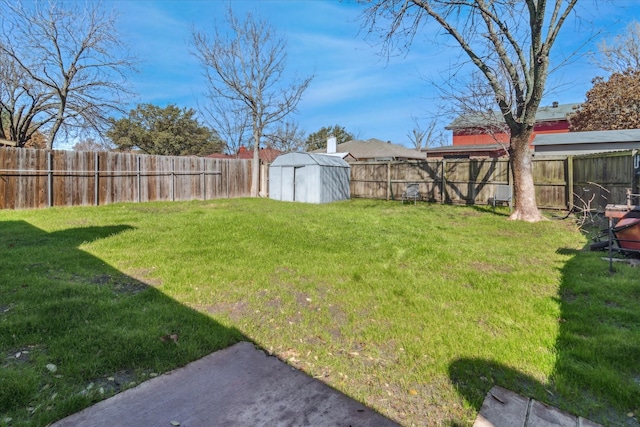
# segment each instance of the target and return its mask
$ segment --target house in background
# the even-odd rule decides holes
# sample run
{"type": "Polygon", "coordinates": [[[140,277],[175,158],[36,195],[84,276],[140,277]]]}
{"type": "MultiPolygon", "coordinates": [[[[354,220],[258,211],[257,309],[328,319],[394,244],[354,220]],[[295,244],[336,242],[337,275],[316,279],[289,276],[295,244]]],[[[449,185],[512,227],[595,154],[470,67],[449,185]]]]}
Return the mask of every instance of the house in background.
{"type": "Polygon", "coordinates": [[[402,161],[413,160],[424,160],[426,157],[424,152],[410,149],[400,145],[372,138],[368,140],[355,140],[335,145],[335,152],[329,141],[327,150],[322,149],[312,151],[312,153],[325,153],[333,155],[338,155],[342,153],[342,157],[348,162],[359,161],[387,161],[398,160],[402,161]]]}
{"type": "MultiPolygon", "coordinates": [[[[214,153],[204,157],[210,158],[231,159],[253,159],[253,150],[249,150],[244,147],[240,147],[236,155],[232,155],[221,153],[214,153]]],[[[261,148],[259,154],[260,160],[264,163],[272,163],[279,155],[284,154],[280,151],[272,148],[266,147],[268,148],[261,148]]]]}
{"type": "Polygon", "coordinates": [[[536,135],[533,142],[534,154],[536,158],[543,156],[568,156],[590,154],[606,152],[635,150],[640,149],[640,129],[633,129],[631,130],[618,130],[575,132],[556,134],[536,135]]]}
{"type": "MultiPolygon", "coordinates": [[[[444,128],[453,132],[452,145],[427,149],[425,154],[430,158],[458,158],[481,157],[500,157],[506,155],[509,144],[509,135],[506,131],[506,126],[503,119],[499,113],[494,110],[485,114],[478,113],[460,116],[444,128]]],[[[550,106],[539,108],[531,139],[531,143],[536,135],[565,133],[569,131],[568,115],[572,113],[580,104],[559,104],[555,102],[550,106]]]]}
{"type": "Polygon", "coordinates": [[[496,158],[506,156],[509,145],[508,143],[504,144],[493,143],[491,144],[454,145],[430,148],[426,149],[426,157],[430,159],[433,158],[496,158]]]}

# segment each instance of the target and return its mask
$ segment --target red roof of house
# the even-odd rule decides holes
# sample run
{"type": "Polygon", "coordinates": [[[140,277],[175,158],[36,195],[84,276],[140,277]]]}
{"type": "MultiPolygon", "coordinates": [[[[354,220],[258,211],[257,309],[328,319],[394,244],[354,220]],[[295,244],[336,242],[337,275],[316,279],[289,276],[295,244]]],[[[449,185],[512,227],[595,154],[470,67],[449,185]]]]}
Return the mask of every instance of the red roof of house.
{"type": "MultiPolygon", "coordinates": [[[[268,148],[261,148],[259,152],[259,157],[261,161],[270,163],[277,157],[281,154],[284,154],[280,151],[272,148],[266,147],[268,148]]],[[[249,150],[244,147],[240,147],[236,157],[242,159],[252,159],[254,154],[254,150],[249,150]]]]}
{"type": "MultiPolygon", "coordinates": [[[[234,159],[253,159],[253,150],[249,150],[245,147],[240,147],[236,155],[232,155],[220,153],[215,153],[205,156],[209,158],[234,159]]],[[[277,157],[284,152],[280,151],[272,148],[266,147],[268,148],[261,148],[259,153],[259,157],[262,162],[271,163],[277,157]]]]}

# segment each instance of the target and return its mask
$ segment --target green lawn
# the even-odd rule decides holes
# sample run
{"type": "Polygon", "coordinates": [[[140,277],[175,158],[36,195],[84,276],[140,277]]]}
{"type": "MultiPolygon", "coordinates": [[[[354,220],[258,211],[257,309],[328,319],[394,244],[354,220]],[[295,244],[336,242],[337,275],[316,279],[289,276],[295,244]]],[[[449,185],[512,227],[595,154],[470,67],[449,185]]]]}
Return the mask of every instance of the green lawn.
{"type": "Polygon", "coordinates": [[[0,212],[0,425],[44,425],[134,384],[245,339],[405,425],[471,425],[487,392],[495,383],[607,425],[636,425],[640,406],[640,270],[619,263],[611,275],[602,254],[582,250],[588,242],[569,220],[555,220],[534,224],[506,221],[506,211],[469,207],[360,200],[317,205],[278,202],[261,199],[238,199],[202,202],[130,204],[95,207],[0,212]]]}

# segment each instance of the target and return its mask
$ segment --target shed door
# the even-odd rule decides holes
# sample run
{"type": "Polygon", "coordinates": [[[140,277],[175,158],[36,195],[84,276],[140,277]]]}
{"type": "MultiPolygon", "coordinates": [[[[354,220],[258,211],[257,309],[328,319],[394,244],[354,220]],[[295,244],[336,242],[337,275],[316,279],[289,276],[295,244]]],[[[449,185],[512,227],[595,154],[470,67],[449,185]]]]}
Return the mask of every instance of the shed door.
{"type": "Polygon", "coordinates": [[[305,174],[302,167],[295,167],[294,170],[294,201],[307,202],[305,191],[306,184],[305,181],[305,174]]]}
{"type": "Polygon", "coordinates": [[[294,167],[282,167],[281,178],[281,201],[295,201],[295,176],[294,167]]]}

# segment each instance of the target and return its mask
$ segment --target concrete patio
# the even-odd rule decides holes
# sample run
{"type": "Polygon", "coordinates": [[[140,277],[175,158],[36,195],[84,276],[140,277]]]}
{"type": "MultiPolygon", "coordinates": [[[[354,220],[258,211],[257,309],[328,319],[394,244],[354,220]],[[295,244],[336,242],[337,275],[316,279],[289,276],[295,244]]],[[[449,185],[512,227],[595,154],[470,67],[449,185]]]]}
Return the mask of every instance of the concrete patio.
{"type": "MultiPolygon", "coordinates": [[[[398,427],[398,424],[336,390],[258,349],[252,343],[242,342],[223,350],[218,351],[183,367],[152,379],[54,423],[53,427],[85,426],[98,427],[144,427],[181,426],[185,427],[234,426],[318,426],[398,427]]],[[[486,397],[473,427],[599,427],[596,423],[566,413],[500,387],[493,387],[486,397]]],[[[424,425],[429,425],[428,420],[424,420],[424,425]]]]}
{"type": "Polygon", "coordinates": [[[593,422],[567,413],[529,398],[524,397],[504,388],[495,386],[491,389],[485,398],[482,407],[473,427],[603,427],[593,422]]]}
{"type": "Polygon", "coordinates": [[[398,424],[321,382],[293,368],[275,357],[269,356],[248,342],[241,342],[226,349],[215,352],[184,367],[152,379],[54,423],[55,427],[81,426],[104,427],[132,426],[141,427],[180,426],[184,427],[241,426],[328,426],[398,427],[398,424]]]}

